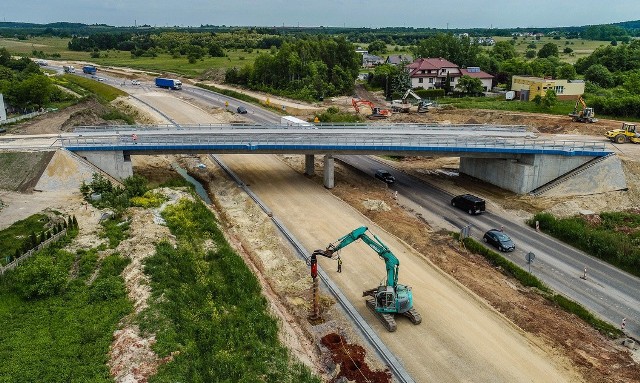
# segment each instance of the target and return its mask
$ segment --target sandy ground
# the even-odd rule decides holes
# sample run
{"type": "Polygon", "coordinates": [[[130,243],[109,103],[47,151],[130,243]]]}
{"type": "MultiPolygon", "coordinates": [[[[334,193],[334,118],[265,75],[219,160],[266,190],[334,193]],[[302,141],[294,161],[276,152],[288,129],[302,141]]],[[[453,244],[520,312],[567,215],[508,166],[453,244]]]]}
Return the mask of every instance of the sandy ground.
{"type": "MultiPolygon", "coordinates": [[[[338,184],[332,192],[325,190],[316,179],[307,179],[300,174],[300,161],[282,159],[275,156],[228,156],[222,156],[309,249],[321,248],[359,226],[367,225],[388,244],[401,261],[400,282],[413,286],[416,306],[423,316],[423,323],[416,327],[400,318],[397,333],[388,333],[364,307],[360,291],[376,286],[384,276],[384,265],[368,247],[356,243],[343,251],[343,274],[337,275],[330,260],[320,260],[322,265],[413,374],[416,381],[550,381],[627,382],[640,381],[638,369],[626,352],[565,313],[552,308],[536,294],[520,288],[482,260],[454,246],[423,222],[405,211],[384,191],[371,190],[364,184],[338,184]],[[383,201],[390,210],[378,208],[383,204],[375,201],[383,201]]],[[[327,379],[336,373],[318,353],[318,338],[330,328],[355,337],[348,324],[333,307],[331,298],[323,294],[322,302],[330,319],[323,325],[314,327],[304,324],[308,306],[308,270],[277,237],[270,223],[243,194],[218,171],[205,170],[219,215],[227,225],[228,238],[260,276],[266,295],[273,304],[273,313],[281,318],[284,340],[299,358],[327,379]]],[[[6,225],[50,206],[57,206],[65,212],[76,212],[81,227],[86,223],[89,233],[80,240],[94,247],[98,241],[94,233],[99,213],[83,206],[77,193],[60,193],[38,199],[38,192],[28,196],[1,192],[0,197],[7,206],[0,211],[0,225],[6,225]]],[[[229,113],[208,110],[186,100],[176,100],[167,91],[141,95],[146,102],[164,110],[179,123],[226,122],[229,113]]],[[[133,157],[135,169],[147,174],[168,174],[173,157],[133,157]]],[[[123,325],[122,333],[135,333],[125,338],[132,341],[114,342],[114,346],[126,350],[136,348],[136,328],[123,325]]],[[[150,225],[149,216],[132,219],[132,231],[150,225]]],[[[123,367],[145,369],[133,353],[123,367]]],[[[188,156],[184,166],[206,160],[188,156]]],[[[137,254],[147,251],[131,246],[125,250],[137,254]]],[[[527,204],[518,202],[514,206],[518,209],[527,204]]],[[[121,381],[145,381],[139,378],[121,381]]],[[[453,121],[454,113],[446,121],[453,121]]],[[[344,173],[348,179],[354,174],[344,173]]],[[[474,119],[482,113],[473,113],[474,119]]]]}

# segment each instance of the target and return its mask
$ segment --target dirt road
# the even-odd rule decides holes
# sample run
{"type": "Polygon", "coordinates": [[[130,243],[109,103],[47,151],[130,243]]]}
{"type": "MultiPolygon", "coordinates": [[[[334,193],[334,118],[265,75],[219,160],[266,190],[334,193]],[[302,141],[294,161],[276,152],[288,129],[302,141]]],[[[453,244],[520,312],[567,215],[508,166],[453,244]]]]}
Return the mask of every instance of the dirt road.
{"type": "MultiPolygon", "coordinates": [[[[418,381],[489,381],[502,382],[525,381],[547,381],[564,382],[580,380],[567,361],[549,356],[543,343],[528,336],[483,301],[429,263],[419,254],[394,237],[386,233],[355,210],[318,185],[295,172],[274,155],[226,155],[221,157],[242,178],[310,250],[323,247],[357,227],[367,225],[389,245],[401,262],[400,281],[413,287],[416,306],[423,316],[423,325],[416,326],[399,319],[397,333],[388,333],[365,307],[361,295],[363,290],[377,286],[379,281],[384,278],[384,263],[366,246],[355,244],[343,251],[343,274],[333,276],[345,293],[418,381]]],[[[215,122],[206,112],[186,103],[165,98],[161,93],[143,97],[146,102],[159,107],[179,123],[202,123],[215,122]]],[[[321,263],[330,274],[334,274],[334,265],[327,259],[321,263]]]]}

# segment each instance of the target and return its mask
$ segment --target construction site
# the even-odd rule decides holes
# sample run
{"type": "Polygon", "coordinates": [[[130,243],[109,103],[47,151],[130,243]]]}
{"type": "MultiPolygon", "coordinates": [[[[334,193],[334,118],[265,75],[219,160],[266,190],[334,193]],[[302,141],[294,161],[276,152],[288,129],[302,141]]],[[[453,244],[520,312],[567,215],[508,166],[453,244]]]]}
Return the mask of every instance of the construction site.
{"type": "MultiPolygon", "coordinates": [[[[304,155],[231,155],[215,155],[243,181],[240,185],[209,155],[133,156],[133,171],[156,185],[176,177],[176,164],[200,182],[213,203],[209,206],[221,223],[228,241],[258,278],[273,315],[279,319],[281,341],[310,369],[326,382],[393,382],[391,370],[362,338],[361,332],[322,284],[313,298],[313,265],[301,260],[273,223],[274,216],[310,250],[316,250],[315,265],[335,283],[400,360],[415,381],[467,381],[640,382],[640,353],[608,338],[549,301],[532,288],[526,288],[481,257],[467,250],[451,237],[444,219],[429,213],[428,207],[411,205],[380,182],[350,166],[337,163],[334,189],[322,187],[322,161],[317,157],[316,174],[305,177],[304,155]],[[241,186],[246,186],[269,208],[266,212],[241,186]],[[402,261],[398,274],[397,259],[402,261]]],[[[401,171],[457,195],[471,190],[485,199],[493,211],[523,221],[539,211],[548,211],[559,217],[576,215],[585,210],[593,212],[630,210],[640,211],[640,149],[634,131],[623,144],[613,134],[628,190],[571,197],[518,195],[457,173],[460,160],[454,157],[383,159],[401,171]]],[[[78,187],[92,170],[63,151],[25,154],[20,167],[0,171],[0,229],[48,208],[77,217],[81,231],[73,246],[99,244],[99,220],[102,212],[84,203],[78,187]]],[[[557,134],[588,136],[609,142],[604,133],[620,128],[632,132],[624,122],[602,119],[585,124],[572,117],[487,110],[467,110],[432,105],[409,92],[388,106],[378,95],[362,92],[354,96],[327,100],[320,105],[307,105],[266,95],[274,105],[280,102],[299,117],[312,122],[316,112],[332,106],[389,123],[486,124],[525,125],[538,135],[557,134]]],[[[195,98],[151,90],[136,92],[138,99],[120,98],[114,103],[120,108],[135,112],[137,124],[161,124],[166,122],[149,104],[171,116],[178,123],[224,123],[247,122],[243,116],[195,98]]],[[[158,239],[168,236],[167,228],[156,221],[152,210],[136,208],[126,212],[131,223],[130,237],[115,249],[133,260],[125,275],[129,297],[138,309],[150,295],[141,264],[158,239]]],[[[150,350],[154,341],[133,327],[123,327],[115,333],[109,365],[116,382],[146,382],[163,361],[150,350]]],[[[8,134],[16,135],[68,132],[76,125],[100,125],[99,104],[87,102],[11,127],[8,134]]]]}

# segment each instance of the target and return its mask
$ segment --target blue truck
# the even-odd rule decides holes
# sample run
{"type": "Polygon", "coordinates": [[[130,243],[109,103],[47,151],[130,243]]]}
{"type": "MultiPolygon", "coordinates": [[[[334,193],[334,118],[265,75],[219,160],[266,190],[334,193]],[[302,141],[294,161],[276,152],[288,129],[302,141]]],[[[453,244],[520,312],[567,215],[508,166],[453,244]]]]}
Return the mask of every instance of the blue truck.
{"type": "Polygon", "coordinates": [[[156,78],[155,81],[156,86],[158,87],[176,90],[178,90],[182,88],[182,84],[180,80],[163,78],[156,78]]]}
{"type": "Polygon", "coordinates": [[[96,74],[97,68],[94,66],[83,66],[83,73],[90,74],[90,75],[94,75],[96,74]]]}

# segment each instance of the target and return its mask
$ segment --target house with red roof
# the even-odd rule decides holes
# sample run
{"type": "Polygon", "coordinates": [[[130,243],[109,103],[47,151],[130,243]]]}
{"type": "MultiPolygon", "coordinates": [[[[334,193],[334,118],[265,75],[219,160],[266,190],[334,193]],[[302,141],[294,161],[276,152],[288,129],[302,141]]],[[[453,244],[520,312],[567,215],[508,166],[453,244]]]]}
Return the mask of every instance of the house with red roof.
{"type": "Polygon", "coordinates": [[[419,58],[406,66],[408,70],[412,88],[437,89],[442,89],[446,87],[447,83],[447,78],[449,78],[449,84],[452,89],[456,87],[460,78],[464,75],[468,75],[481,80],[486,91],[491,91],[493,76],[485,72],[481,71],[479,67],[470,67],[465,69],[461,69],[455,64],[443,58],[419,58]]]}

